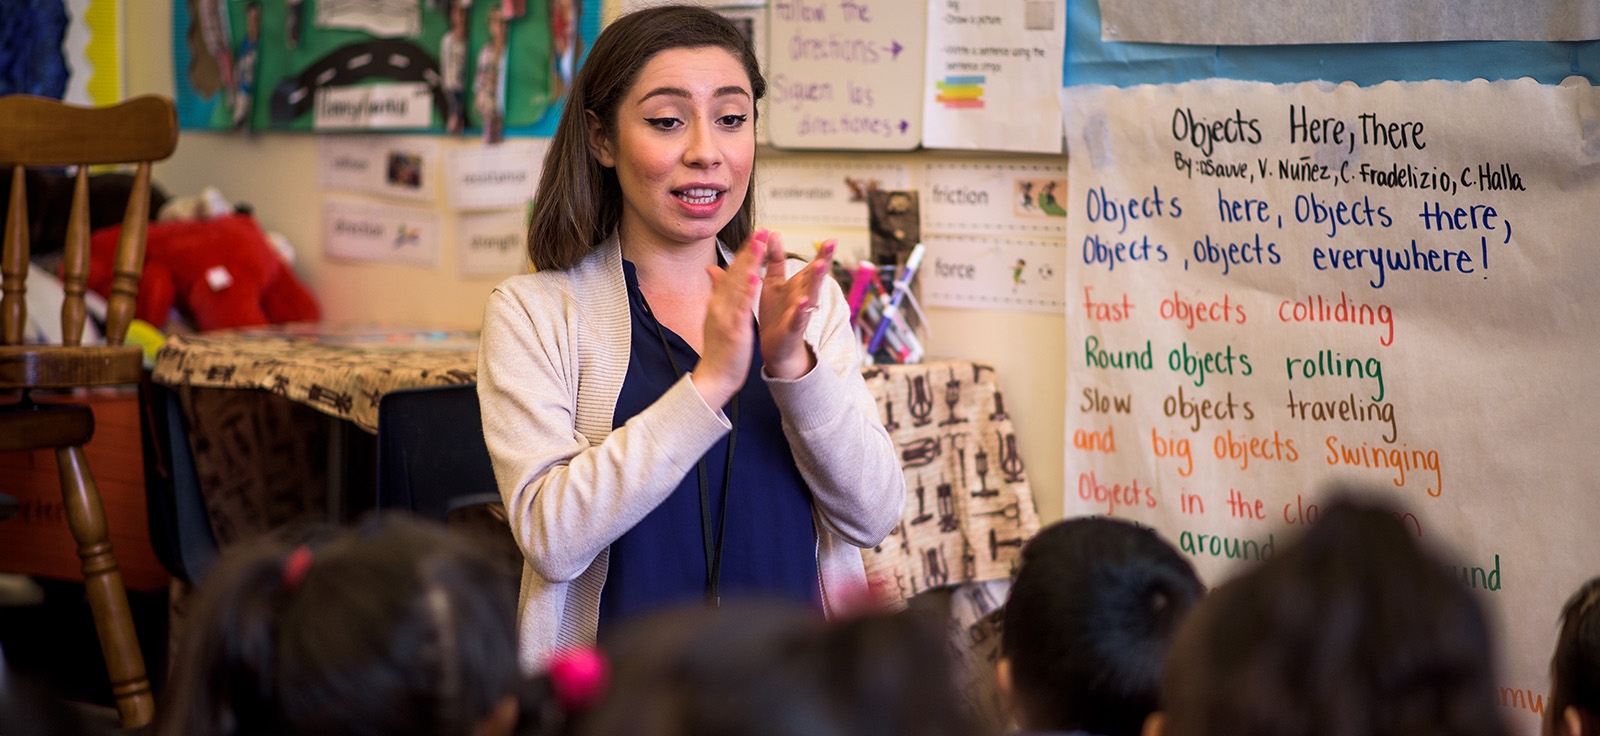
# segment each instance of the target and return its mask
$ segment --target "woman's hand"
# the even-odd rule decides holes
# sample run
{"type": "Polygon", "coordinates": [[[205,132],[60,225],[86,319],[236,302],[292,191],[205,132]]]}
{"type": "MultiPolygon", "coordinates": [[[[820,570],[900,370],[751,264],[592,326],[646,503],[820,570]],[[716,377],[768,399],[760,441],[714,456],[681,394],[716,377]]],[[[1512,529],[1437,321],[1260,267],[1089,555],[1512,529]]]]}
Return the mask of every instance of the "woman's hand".
{"type": "Polygon", "coordinates": [[[812,314],[816,310],[822,285],[829,275],[836,246],[835,240],[825,240],[815,259],[791,277],[786,274],[785,255],[780,236],[774,233],[769,236],[765,253],[765,274],[760,295],[759,314],[761,353],[766,372],[775,378],[791,380],[804,376],[816,363],[815,357],[803,337],[812,314]]]}
{"type": "Polygon", "coordinates": [[[714,266],[706,266],[714,289],[707,307],[703,330],[704,346],[700,359],[691,373],[691,381],[710,406],[720,409],[740,390],[747,378],[755,336],[751,318],[760,282],[759,271],[768,251],[768,231],[759,229],[736,255],[725,271],[714,266]]]}

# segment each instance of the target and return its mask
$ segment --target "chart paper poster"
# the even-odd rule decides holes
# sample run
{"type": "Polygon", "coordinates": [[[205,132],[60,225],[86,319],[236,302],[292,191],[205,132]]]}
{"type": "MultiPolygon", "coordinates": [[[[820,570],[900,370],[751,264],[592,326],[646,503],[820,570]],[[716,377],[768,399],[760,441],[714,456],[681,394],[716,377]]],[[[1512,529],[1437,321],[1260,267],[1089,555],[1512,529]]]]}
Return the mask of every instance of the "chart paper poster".
{"type": "Polygon", "coordinates": [[[435,141],[422,138],[350,136],[324,136],[318,140],[318,183],[324,189],[377,194],[409,199],[433,200],[439,174],[439,144],[435,141]]]}
{"type": "Polygon", "coordinates": [[[926,9],[921,3],[850,0],[773,0],[769,5],[768,101],[771,121],[767,131],[774,146],[803,149],[841,149],[910,150],[922,141],[922,90],[926,9]]]}
{"type": "Polygon", "coordinates": [[[1317,514],[1329,481],[1356,483],[1401,507],[1401,523],[1425,542],[1451,551],[1451,571],[1487,605],[1504,662],[1496,692],[1520,733],[1536,734],[1560,604],[1600,563],[1592,440],[1600,431],[1600,386],[1592,378],[1600,347],[1600,259],[1591,243],[1600,226],[1599,148],[1588,142],[1600,120],[1600,94],[1583,82],[1551,87],[1523,81],[1284,85],[1212,80],[1176,85],[1063,90],[1069,151],[1066,513],[1119,515],[1154,526],[1182,549],[1212,584],[1272,554],[1317,514]]]}
{"type": "Polygon", "coordinates": [[[1059,238],[1064,234],[1066,221],[1066,167],[1060,165],[974,164],[928,164],[924,166],[920,199],[924,231],[939,233],[984,233],[1059,238]]]}
{"type": "Polygon", "coordinates": [[[1059,133],[1060,107],[1054,96],[1040,92],[1061,87],[1066,0],[945,0],[932,6],[928,16],[927,59],[923,101],[923,143],[926,147],[1055,153],[1062,151],[1059,133]]]}
{"type": "Polygon", "coordinates": [[[929,306],[1030,311],[1060,313],[1064,308],[1067,250],[1064,242],[969,236],[926,236],[923,241],[927,249],[920,274],[923,303],[929,306]]]}
{"type": "Polygon", "coordinates": [[[843,159],[809,159],[803,160],[768,160],[758,164],[756,174],[756,210],[761,221],[781,225],[816,225],[864,228],[868,226],[867,193],[873,189],[906,189],[910,181],[909,165],[855,162],[843,159]]]}
{"type": "Polygon", "coordinates": [[[323,252],[330,258],[437,267],[440,241],[440,220],[432,210],[400,206],[330,199],[323,204],[323,252]]]}
{"type": "Polygon", "coordinates": [[[1360,44],[1371,43],[1455,41],[1582,41],[1600,38],[1600,17],[1593,12],[1594,4],[1580,0],[1524,0],[1515,4],[1490,0],[1100,0],[1104,20],[1102,34],[1106,41],[1206,45],[1360,44]]]}
{"type": "Polygon", "coordinates": [[[543,161],[549,146],[548,140],[532,141],[508,141],[501,144],[450,149],[446,155],[446,186],[448,201],[453,209],[464,210],[521,207],[533,198],[542,170],[543,161]]]}
{"type": "Polygon", "coordinates": [[[456,219],[459,271],[462,276],[507,276],[526,272],[528,268],[526,253],[527,224],[522,210],[496,212],[466,213],[456,219]]]}

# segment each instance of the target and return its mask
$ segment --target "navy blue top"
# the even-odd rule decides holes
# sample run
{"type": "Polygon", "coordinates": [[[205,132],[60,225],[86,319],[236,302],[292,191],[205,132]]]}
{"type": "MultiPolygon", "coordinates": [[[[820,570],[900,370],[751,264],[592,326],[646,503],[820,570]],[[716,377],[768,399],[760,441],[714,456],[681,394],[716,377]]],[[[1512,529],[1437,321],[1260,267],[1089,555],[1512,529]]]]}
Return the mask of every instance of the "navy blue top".
{"type": "MultiPolygon", "coordinates": [[[[727,511],[719,587],[723,601],[741,597],[777,597],[820,606],[816,539],[811,512],[811,493],[798,471],[782,428],[780,413],[761,375],[762,362],[758,346],[753,348],[749,374],[741,392],[731,489],[727,494],[727,511]]],[[[708,562],[706,558],[697,470],[691,468],[666,500],[610,546],[608,575],[600,598],[599,625],[602,632],[632,616],[661,607],[706,600],[708,562]]],[[[692,370],[700,357],[681,337],[656,323],[639,288],[634,264],[623,262],[631,313],[631,348],[627,372],[615,407],[613,428],[619,428],[662,396],[682,375],[674,372],[662,342],[663,334],[680,371],[692,370]]],[[[728,439],[725,435],[704,456],[709,488],[713,540],[722,514],[728,439]]]]}

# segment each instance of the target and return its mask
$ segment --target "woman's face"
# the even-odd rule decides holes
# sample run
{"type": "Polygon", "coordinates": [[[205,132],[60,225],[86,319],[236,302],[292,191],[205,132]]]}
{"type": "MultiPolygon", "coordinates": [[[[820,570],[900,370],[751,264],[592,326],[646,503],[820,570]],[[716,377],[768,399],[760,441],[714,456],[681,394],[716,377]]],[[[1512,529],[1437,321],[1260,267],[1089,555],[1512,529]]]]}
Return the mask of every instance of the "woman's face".
{"type": "Polygon", "coordinates": [[[754,156],[754,103],[750,80],[741,64],[730,52],[716,46],[664,50],[648,60],[617,109],[614,137],[607,139],[596,118],[590,118],[590,147],[601,164],[616,169],[624,200],[620,227],[628,243],[641,244],[646,240],[668,247],[702,244],[712,239],[735,215],[746,198],[754,156]]]}

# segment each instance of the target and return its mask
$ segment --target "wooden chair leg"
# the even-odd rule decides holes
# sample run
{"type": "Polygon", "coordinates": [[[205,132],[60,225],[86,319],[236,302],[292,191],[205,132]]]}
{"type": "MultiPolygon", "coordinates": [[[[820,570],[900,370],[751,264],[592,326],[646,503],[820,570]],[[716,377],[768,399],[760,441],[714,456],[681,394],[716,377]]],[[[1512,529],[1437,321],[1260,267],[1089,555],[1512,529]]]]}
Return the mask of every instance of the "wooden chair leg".
{"type": "Polygon", "coordinates": [[[78,546],[78,553],[83,562],[86,590],[123,728],[142,728],[153,718],[154,702],[122,578],[113,553],[101,498],[80,446],[57,448],[57,459],[68,522],[78,546]]]}

